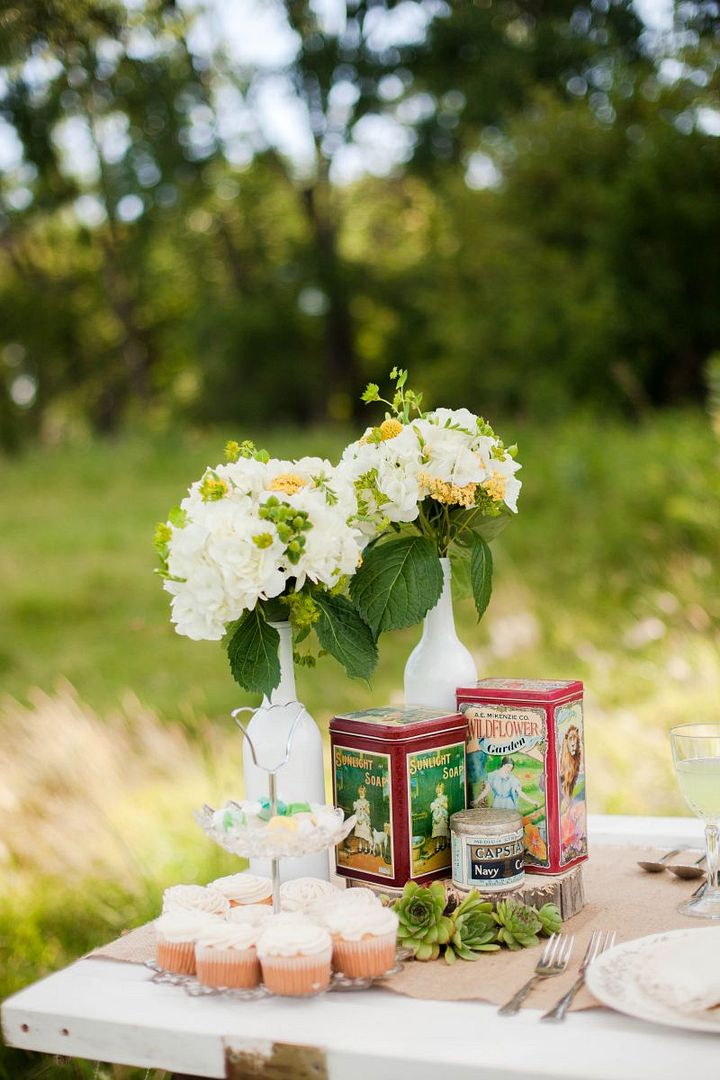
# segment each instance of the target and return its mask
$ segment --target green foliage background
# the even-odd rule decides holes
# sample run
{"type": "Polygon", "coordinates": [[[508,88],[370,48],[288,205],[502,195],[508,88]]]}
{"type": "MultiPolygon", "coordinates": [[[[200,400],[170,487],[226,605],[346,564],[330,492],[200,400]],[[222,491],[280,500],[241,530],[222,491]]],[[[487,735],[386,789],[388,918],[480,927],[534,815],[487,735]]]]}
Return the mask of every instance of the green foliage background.
{"type": "MultiPolygon", "coordinates": [[[[230,36],[213,31],[201,46],[192,21],[207,14],[161,0],[125,5],[102,0],[50,0],[0,9],[0,452],[0,867],[1,997],[157,912],[162,887],[180,880],[207,881],[237,864],[207,844],[190,819],[192,806],[237,794],[241,756],[228,711],[242,702],[220,647],[175,636],[153,567],[152,526],[232,438],[253,438],[277,456],[335,455],[375,414],[360,415],[359,392],[395,364],[408,368],[427,405],[463,405],[487,415],[507,442],[518,441],[524,486],[518,519],[493,544],[495,593],[479,627],[471,600],[457,598],[457,622],[483,674],[585,679],[590,810],[632,813],[683,813],[667,751],[667,730],[675,721],[717,719],[720,607],[720,305],[720,161],[717,8],[706,0],[673,5],[666,29],[645,26],[629,0],[457,3],[352,1],[344,29],[326,27],[306,0],[267,0],[293,47],[271,65],[238,61],[230,36]],[[307,153],[302,162],[277,138],[257,102],[271,77],[306,118],[307,153]],[[387,42],[381,24],[402,8],[419,21],[387,42]],[[361,154],[365,169],[342,173],[347,154],[361,154]]],[[[385,634],[372,687],[345,678],[334,661],[298,673],[298,692],[324,729],[334,712],[401,700],[402,667],[418,631],[385,634]]],[[[0,1049],[0,1076],[135,1077],[133,1070],[55,1061],[0,1049]]]]}

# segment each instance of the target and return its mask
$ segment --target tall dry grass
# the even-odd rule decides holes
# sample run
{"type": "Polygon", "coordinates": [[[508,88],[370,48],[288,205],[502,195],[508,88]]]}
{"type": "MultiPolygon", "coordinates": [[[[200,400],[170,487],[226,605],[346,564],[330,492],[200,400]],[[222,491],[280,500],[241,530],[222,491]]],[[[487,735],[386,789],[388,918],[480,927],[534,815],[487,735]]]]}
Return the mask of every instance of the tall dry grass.
{"type": "Polygon", "coordinates": [[[206,861],[207,841],[192,820],[193,807],[240,791],[232,776],[240,777],[240,747],[207,723],[191,735],[181,726],[162,725],[154,712],[127,693],[119,709],[101,718],[80,699],[71,685],[65,682],[52,694],[31,690],[26,706],[9,697],[0,702],[0,863],[7,888],[31,884],[38,875],[79,880],[86,877],[112,877],[126,888],[135,888],[175,870],[181,874],[185,862],[191,879],[197,876],[196,864],[206,861]]]}

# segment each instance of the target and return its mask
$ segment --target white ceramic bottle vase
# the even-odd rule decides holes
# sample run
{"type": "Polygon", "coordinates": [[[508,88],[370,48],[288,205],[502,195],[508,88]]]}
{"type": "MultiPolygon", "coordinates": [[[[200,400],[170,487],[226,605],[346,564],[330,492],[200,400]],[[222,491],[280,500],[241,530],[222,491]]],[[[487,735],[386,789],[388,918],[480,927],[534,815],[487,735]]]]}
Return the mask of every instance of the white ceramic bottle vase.
{"type": "MultiPolygon", "coordinates": [[[[259,766],[254,763],[249,747],[244,739],[243,756],[246,799],[257,800],[268,797],[268,774],[261,766],[275,766],[285,755],[288,737],[299,710],[296,695],[291,627],[289,622],[270,623],[279,632],[280,683],[262,703],[246,727],[254,746],[259,766]]],[[[277,773],[277,797],[284,802],[325,802],[325,792],[322,736],[317,724],[304,709],[296,728],[288,761],[277,773]]],[[[280,864],[281,881],[309,875],[327,880],[329,876],[329,853],[325,851],[301,857],[283,859],[280,864]]],[[[271,872],[270,860],[253,858],[249,861],[252,872],[270,877],[271,872]]]]}
{"type": "Polygon", "coordinates": [[[410,705],[424,705],[456,711],[456,687],[474,683],[477,679],[477,668],[472,655],[459,639],[456,632],[454,619],[451,588],[451,567],[449,558],[440,558],[444,579],[442,593],[435,607],[425,616],[422,637],[409,657],[405,667],[404,680],[405,704],[410,705]]]}

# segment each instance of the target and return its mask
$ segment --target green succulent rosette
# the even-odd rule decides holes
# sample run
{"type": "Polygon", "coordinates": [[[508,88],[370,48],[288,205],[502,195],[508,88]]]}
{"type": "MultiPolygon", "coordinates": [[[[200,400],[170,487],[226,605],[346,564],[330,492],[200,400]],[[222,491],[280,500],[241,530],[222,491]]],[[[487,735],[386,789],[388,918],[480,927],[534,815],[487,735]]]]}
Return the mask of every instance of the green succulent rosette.
{"type": "Polygon", "coordinates": [[[445,890],[441,883],[435,882],[428,887],[422,887],[411,881],[405,885],[402,896],[394,903],[393,908],[399,918],[398,937],[399,946],[411,949],[416,960],[427,961],[437,959],[440,953],[440,946],[448,943],[452,929],[452,920],[444,915],[446,904],[445,890]]]}
{"type": "Polygon", "coordinates": [[[494,915],[494,919],[498,926],[497,940],[513,951],[538,944],[538,934],[542,931],[543,925],[536,909],[515,900],[507,900],[498,902],[494,915]]]}
{"type": "Polygon", "coordinates": [[[498,927],[493,915],[493,906],[491,902],[483,901],[476,890],[472,890],[452,914],[452,932],[445,951],[445,959],[448,964],[453,964],[457,958],[470,961],[477,960],[481,952],[497,951],[501,948],[498,942],[498,927]]]}
{"type": "Polygon", "coordinates": [[[537,915],[542,925],[541,933],[545,936],[550,936],[561,931],[563,920],[559,909],[554,903],[547,903],[537,910],[537,915]]]}

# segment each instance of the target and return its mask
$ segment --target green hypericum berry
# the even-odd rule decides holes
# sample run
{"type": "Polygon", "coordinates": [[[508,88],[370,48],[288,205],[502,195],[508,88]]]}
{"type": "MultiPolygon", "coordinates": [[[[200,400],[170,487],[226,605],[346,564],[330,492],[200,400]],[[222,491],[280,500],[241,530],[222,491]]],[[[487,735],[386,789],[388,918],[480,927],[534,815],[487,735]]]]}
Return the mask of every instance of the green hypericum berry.
{"type": "Polygon", "coordinates": [[[438,881],[427,887],[422,887],[411,881],[406,884],[401,897],[392,906],[399,918],[398,939],[400,945],[412,949],[415,958],[422,961],[435,960],[439,955],[441,946],[448,942],[452,928],[451,920],[444,915],[446,900],[444,887],[438,881]]]}
{"type": "Polygon", "coordinates": [[[478,959],[479,953],[499,950],[497,924],[493,916],[492,903],[482,900],[476,890],[472,890],[451,915],[452,931],[445,953],[445,959],[448,964],[454,963],[457,958],[472,961],[478,959]]]}
{"type": "Polygon", "coordinates": [[[545,936],[550,936],[561,931],[563,920],[559,909],[554,903],[547,903],[537,910],[537,915],[542,925],[541,933],[545,936]]]}
{"type": "Polygon", "coordinates": [[[494,916],[495,920],[499,927],[497,935],[498,940],[512,950],[518,949],[538,944],[538,934],[542,928],[542,923],[535,909],[519,901],[508,900],[498,902],[494,916]]]}

